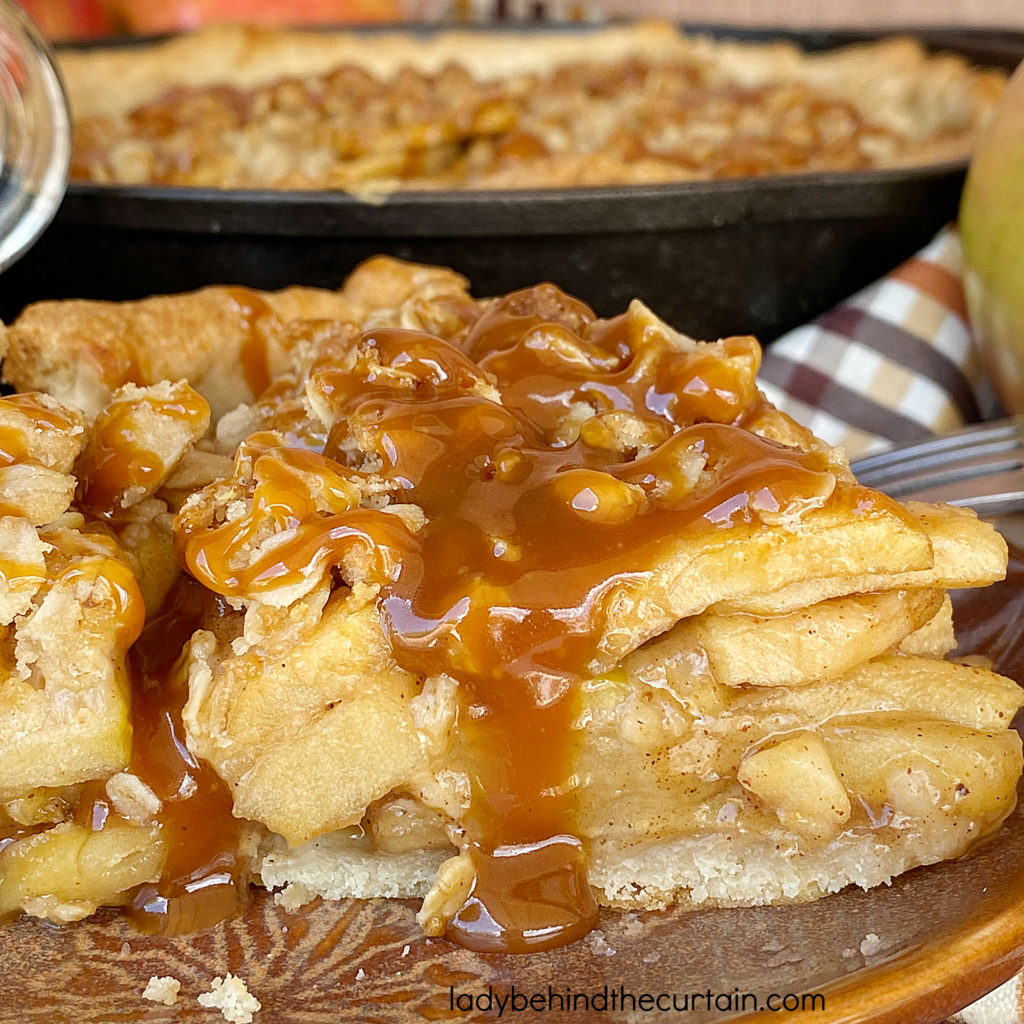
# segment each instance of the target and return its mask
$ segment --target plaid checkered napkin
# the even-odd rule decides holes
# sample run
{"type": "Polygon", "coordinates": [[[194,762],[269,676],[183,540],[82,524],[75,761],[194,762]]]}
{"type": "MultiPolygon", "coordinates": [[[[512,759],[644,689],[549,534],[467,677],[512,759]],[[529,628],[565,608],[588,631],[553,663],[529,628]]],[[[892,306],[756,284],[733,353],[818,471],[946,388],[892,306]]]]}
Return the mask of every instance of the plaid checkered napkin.
{"type": "Polygon", "coordinates": [[[999,403],[982,367],[969,328],[962,282],[962,252],[957,232],[948,226],[923,250],[889,274],[815,320],[788,333],[767,348],[760,374],[761,386],[771,401],[830,443],[843,446],[851,458],[1001,414],[999,403]]]}

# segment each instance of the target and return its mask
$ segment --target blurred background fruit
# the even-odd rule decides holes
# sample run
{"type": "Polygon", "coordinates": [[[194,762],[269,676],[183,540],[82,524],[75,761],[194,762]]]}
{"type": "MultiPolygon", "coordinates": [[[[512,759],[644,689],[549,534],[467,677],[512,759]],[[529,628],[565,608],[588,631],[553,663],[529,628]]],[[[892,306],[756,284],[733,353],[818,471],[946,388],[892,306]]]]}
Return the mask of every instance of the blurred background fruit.
{"type": "Polygon", "coordinates": [[[964,191],[960,219],[966,262],[966,288],[972,323],[990,371],[1009,410],[1024,414],[1024,63],[1013,76],[993,120],[976,149],[964,191]]]}
{"type": "Polygon", "coordinates": [[[19,0],[20,4],[30,15],[46,36],[51,40],[80,39],[108,35],[114,28],[114,20],[103,0],[19,0]]]}
{"type": "Polygon", "coordinates": [[[187,29],[218,21],[247,21],[265,24],[339,24],[395,21],[401,16],[400,0],[143,0],[107,0],[109,6],[125,29],[132,32],[147,33],[187,29]]]}
{"type": "Polygon", "coordinates": [[[200,25],[220,21],[247,21],[264,24],[334,24],[394,22],[404,14],[402,0],[19,0],[50,40],[55,41],[85,39],[117,33],[154,33],[194,28],[200,25]]]}

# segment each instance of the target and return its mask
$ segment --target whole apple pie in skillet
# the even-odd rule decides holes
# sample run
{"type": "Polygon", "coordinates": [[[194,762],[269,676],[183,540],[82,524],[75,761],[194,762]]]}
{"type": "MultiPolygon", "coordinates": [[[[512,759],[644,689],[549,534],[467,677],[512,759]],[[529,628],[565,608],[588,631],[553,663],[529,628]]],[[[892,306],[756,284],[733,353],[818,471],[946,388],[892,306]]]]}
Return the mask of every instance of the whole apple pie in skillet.
{"type": "Polygon", "coordinates": [[[1001,73],[975,69],[954,54],[932,55],[910,38],[893,38],[822,53],[805,53],[787,42],[747,43],[686,35],[669,25],[650,23],[586,31],[351,35],[223,26],[147,46],[64,52],[61,61],[76,118],[72,178],[100,183],[184,185],[217,188],[335,189],[374,194],[399,189],[506,189],[661,183],[813,171],[837,171],[917,165],[964,159],[1002,91],[1001,73]]]}
{"type": "Polygon", "coordinates": [[[269,294],[229,286],[127,303],[71,301],[36,303],[4,331],[4,375],[16,392],[0,401],[3,658],[0,716],[0,911],[69,922],[120,904],[145,928],[173,931],[204,927],[234,912],[252,878],[292,908],[314,897],[422,897],[421,927],[474,948],[528,951],[574,940],[593,926],[599,907],[731,906],[812,900],[850,885],[875,886],[912,867],[958,856],[995,831],[1013,807],[1022,764],[1020,738],[1010,727],[1023,691],[976,660],[956,661],[948,588],[982,586],[1004,576],[1007,547],[991,526],[953,506],[898,503],[856,482],[844,457],[770,405],[756,388],[760,349],[749,336],[698,343],[637,302],[610,320],[548,283],[482,301],[455,272],[379,257],[357,268],[340,291],[293,288],[269,294]]]}

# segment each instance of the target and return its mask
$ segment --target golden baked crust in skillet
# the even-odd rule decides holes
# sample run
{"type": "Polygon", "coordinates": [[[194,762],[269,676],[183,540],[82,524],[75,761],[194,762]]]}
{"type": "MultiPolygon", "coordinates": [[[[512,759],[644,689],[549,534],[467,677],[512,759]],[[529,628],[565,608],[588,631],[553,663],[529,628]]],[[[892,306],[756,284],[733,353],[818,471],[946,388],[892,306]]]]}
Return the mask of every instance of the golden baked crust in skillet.
{"type": "Polygon", "coordinates": [[[1001,74],[977,70],[951,54],[932,55],[910,38],[888,39],[810,55],[787,43],[743,43],[682,34],[669,25],[651,23],[594,30],[523,35],[512,33],[375,34],[371,37],[224,26],[130,51],[65,52],[61,59],[77,119],[72,176],[83,181],[238,188],[339,189],[371,196],[396,189],[533,188],[659,183],[727,177],[929,164],[965,158],[1002,89],[1001,74]]]}

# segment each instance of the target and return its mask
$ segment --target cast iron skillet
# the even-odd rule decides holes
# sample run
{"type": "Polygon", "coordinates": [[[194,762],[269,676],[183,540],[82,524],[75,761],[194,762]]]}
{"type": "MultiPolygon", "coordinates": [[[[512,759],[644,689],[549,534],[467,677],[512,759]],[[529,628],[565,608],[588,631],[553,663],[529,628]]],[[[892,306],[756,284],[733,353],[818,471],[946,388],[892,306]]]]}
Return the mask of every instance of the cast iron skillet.
{"type": "MultiPolygon", "coordinates": [[[[342,193],[71,185],[53,225],[29,254],[0,278],[0,317],[10,320],[26,303],[43,298],[81,297],[122,299],[228,282],[272,289],[295,283],[336,287],[358,261],[378,253],[451,266],[469,276],[475,295],[497,294],[548,279],[589,302],[604,316],[622,311],[637,296],[677,327],[701,338],[752,332],[766,342],[823,311],[908,257],[955,215],[967,166],[954,163],[919,168],[610,188],[395,194],[376,206],[342,193]]],[[[978,64],[1011,70],[1024,56],[1024,32],[910,30],[930,46],[960,52],[978,64]]],[[[741,38],[785,37],[814,50],[879,36],[866,32],[772,33],[698,28],[741,38]]]]}

